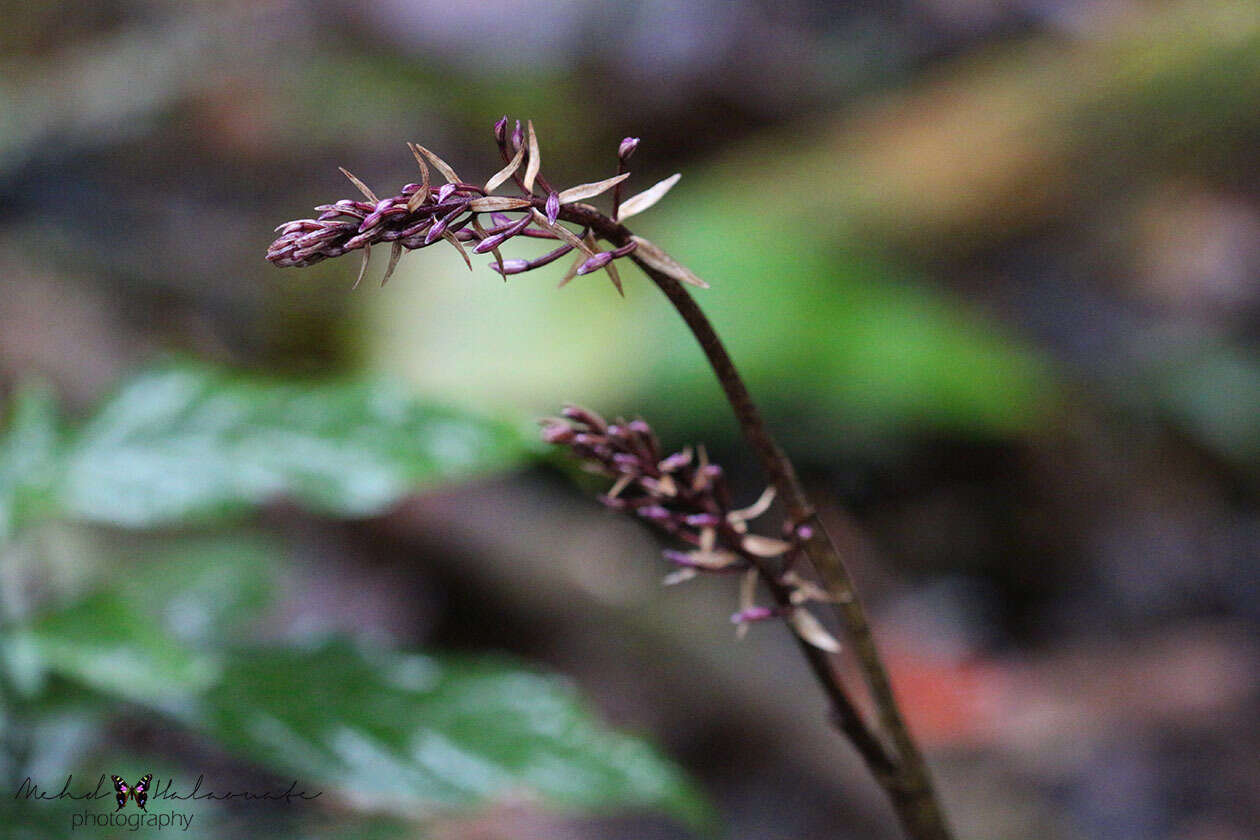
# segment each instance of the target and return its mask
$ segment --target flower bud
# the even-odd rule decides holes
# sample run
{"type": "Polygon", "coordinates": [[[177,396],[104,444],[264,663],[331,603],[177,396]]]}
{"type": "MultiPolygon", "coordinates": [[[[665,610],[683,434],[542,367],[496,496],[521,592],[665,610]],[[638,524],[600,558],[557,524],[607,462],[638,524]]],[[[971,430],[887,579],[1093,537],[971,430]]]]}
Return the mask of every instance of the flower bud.
{"type": "Polygon", "coordinates": [[[600,252],[589,258],[578,267],[575,273],[577,275],[584,275],[600,269],[609,264],[613,258],[612,252],[600,252]]]}
{"type": "Polygon", "coordinates": [[[621,141],[618,152],[618,156],[621,161],[627,160],[639,146],[640,139],[633,137],[626,137],[621,141]]]}
{"type": "Polygon", "coordinates": [[[489,267],[495,271],[504,274],[514,274],[526,271],[529,267],[529,261],[521,259],[506,260],[501,264],[497,262],[492,262],[489,267]]]}
{"type": "Polygon", "coordinates": [[[543,441],[550,444],[566,444],[572,441],[576,433],[570,425],[563,423],[552,423],[542,427],[541,434],[543,441]]]}

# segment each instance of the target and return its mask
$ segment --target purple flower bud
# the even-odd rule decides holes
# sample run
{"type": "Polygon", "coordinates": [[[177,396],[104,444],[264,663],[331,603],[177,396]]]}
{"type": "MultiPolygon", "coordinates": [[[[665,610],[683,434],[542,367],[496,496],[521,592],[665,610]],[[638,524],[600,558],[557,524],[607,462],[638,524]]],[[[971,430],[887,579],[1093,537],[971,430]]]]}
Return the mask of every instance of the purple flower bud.
{"type": "Polygon", "coordinates": [[[551,224],[555,224],[560,208],[559,194],[553,191],[549,193],[545,203],[546,217],[551,224]]]}
{"type": "Polygon", "coordinates": [[[575,405],[566,405],[561,412],[562,416],[584,424],[593,430],[601,433],[605,431],[607,427],[607,423],[604,419],[594,412],[575,405]]]}
{"type": "Polygon", "coordinates": [[[444,201],[454,192],[457,187],[455,184],[448,183],[441,186],[437,191],[435,200],[437,204],[444,201]]]}
{"type": "Polygon", "coordinates": [[[573,443],[583,446],[595,447],[603,443],[603,438],[599,435],[586,432],[578,432],[573,439],[573,443]]]}
{"type": "Polygon", "coordinates": [[[520,120],[516,120],[514,130],[511,137],[513,149],[518,149],[522,146],[524,139],[524,134],[520,120]]]}
{"type": "Polygon", "coordinates": [[[813,538],[814,534],[814,529],[808,525],[801,525],[797,527],[795,532],[798,539],[802,541],[807,541],[813,538]]]}
{"type": "Polygon", "coordinates": [[[589,258],[579,266],[575,273],[578,275],[584,275],[600,269],[612,261],[614,255],[610,252],[600,252],[589,258]]]}
{"type": "Polygon", "coordinates": [[[626,472],[638,472],[641,466],[638,459],[634,456],[626,453],[615,453],[612,461],[626,472]]]}
{"type": "Polygon", "coordinates": [[[689,552],[666,549],[662,553],[663,557],[667,560],[677,565],[694,568],[696,565],[689,552]]]}
{"type": "Polygon", "coordinates": [[[685,466],[690,463],[692,456],[690,452],[673,453],[661,461],[657,468],[664,473],[671,473],[685,466]]]}
{"type": "Polygon", "coordinates": [[[721,523],[721,519],[717,515],[709,513],[703,513],[687,516],[684,520],[685,524],[692,527],[702,528],[715,527],[721,523]]]}
{"type": "Polygon", "coordinates": [[[567,424],[561,423],[554,423],[546,425],[542,428],[541,433],[542,438],[546,443],[553,444],[566,444],[572,441],[576,434],[572,427],[567,424]]]}
{"type": "Polygon", "coordinates": [[[358,230],[360,233],[372,227],[379,223],[385,212],[391,205],[393,200],[392,198],[380,200],[369,215],[365,217],[358,230]]]}
{"type": "Polygon", "coordinates": [[[506,240],[516,235],[522,230],[527,227],[531,220],[531,216],[525,216],[517,222],[510,228],[498,234],[493,235],[483,240],[474,247],[473,252],[479,254],[488,252],[496,248],[506,240]]]}
{"type": "Polygon", "coordinates": [[[507,116],[505,115],[494,124],[494,135],[498,144],[504,144],[506,137],[506,128],[508,120],[507,116]]]}
{"type": "Polygon", "coordinates": [[[522,259],[512,259],[510,260],[505,260],[501,265],[497,262],[490,263],[490,268],[493,270],[503,274],[515,274],[525,272],[529,267],[529,262],[522,259]]]}
{"type": "Polygon", "coordinates": [[[731,616],[732,623],[741,624],[767,620],[775,617],[779,614],[777,609],[763,606],[755,606],[737,612],[731,616]]]}
{"type": "Polygon", "coordinates": [[[673,518],[673,514],[667,509],[659,505],[649,505],[637,509],[638,516],[654,521],[665,521],[673,518]]]}
{"type": "Polygon", "coordinates": [[[626,137],[621,141],[618,152],[618,156],[620,160],[624,161],[628,159],[638,147],[640,139],[633,137],[626,137]]]}
{"type": "Polygon", "coordinates": [[[447,226],[446,220],[442,220],[437,222],[429,229],[424,238],[424,244],[428,245],[440,237],[445,230],[447,226]]]}

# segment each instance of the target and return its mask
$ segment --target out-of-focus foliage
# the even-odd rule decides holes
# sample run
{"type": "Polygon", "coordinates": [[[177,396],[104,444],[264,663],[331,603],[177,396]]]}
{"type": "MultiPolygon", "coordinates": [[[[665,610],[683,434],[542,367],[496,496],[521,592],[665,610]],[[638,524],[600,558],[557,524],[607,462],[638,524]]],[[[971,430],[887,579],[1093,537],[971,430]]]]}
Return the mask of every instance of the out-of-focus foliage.
{"type": "MultiPolygon", "coordinates": [[[[488,472],[531,456],[532,447],[510,426],[424,405],[381,382],[281,383],[200,365],[176,364],[141,373],[125,383],[80,429],[61,431],[48,393],[29,387],[15,400],[0,445],[7,532],[0,553],[9,587],[0,632],[1,764],[7,774],[56,788],[73,767],[81,778],[95,778],[102,746],[94,728],[111,717],[137,718],[202,739],[277,778],[292,776],[358,814],[384,813],[415,821],[523,795],[569,809],[657,808],[697,826],[709,818],[702,800],[680,771],[644,742],[606,730],[563,682],[501,658],[399,652],[366,639],[328,638],[262,643],[285,564],[275,543],[225,535],[167,538],[159,550],[123,558],[100,542],[57,575],[39,559],[39,533],[68,520],[124,526],[205,524],[283,496],[326,513],[361,517],[433,483],[488,472]]],[[[9,823],[33,836],[61,836],[70,817],[63,801],[6,800],[9,823]]],[[[131,765],[196,776],[155,753],[135,756],[131,765]]]]}
{"type": "Polygon", "coordinates": [[[41,501],[67,516],[86,521],[135,527],[207,521],[240,512],[276,498],[289,497],[317,511],[344,516],[376,514],[414,490],[444,480],[469,477],[516,463],[532,449],[532,441],[514,427],[419,403],[398,387],[379,380],[297,383],[237,374],[187,362],[154,368],[127,381],[78,430],[61,437],[50,402],[41,390],[25,389],[16,400],[10,429],[3,442],[5,503],[11,521],[41,501]]]}

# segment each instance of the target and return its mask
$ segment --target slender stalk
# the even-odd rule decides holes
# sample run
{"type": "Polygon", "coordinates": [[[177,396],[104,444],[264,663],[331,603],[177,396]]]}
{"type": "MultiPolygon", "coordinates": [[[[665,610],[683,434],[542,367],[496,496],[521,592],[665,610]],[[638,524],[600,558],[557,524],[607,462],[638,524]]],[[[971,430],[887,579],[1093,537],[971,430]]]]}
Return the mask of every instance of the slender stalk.
{"type": "MultiPolygon", "coordinates": [[[[704,312],[677,279],[648,265],[633,252],[630,256],[668,298],[700,344],[730,404],[745,437],[794,524],[809,524],[813,535],[805,544],[806,552],[836,604],[836,612],[845,627],[880,720],[881,728],[895,746],[896,760],[890,769],[866,742],[858,740],[870,732],[863,723],[859,730],[847,716],[856,714],[845,692],[834,684],[834,675],[824,655],[807,644],[803,645],[808,661],[834,703],[838,726],[849,736],[890,798],[905,833],[916,840],[950,840],[952,836],[932,784],[929,770],[897,705],[886,670],[879,655],[869,623],[849,573],[831,537],[809,501],[792,464],[775,441],[722,342],[704,312]]],[[[619,247],[630,242],[631,231],[587,205],[573,204],[561,208],[561,218],[587,227],[619,247]]]]}

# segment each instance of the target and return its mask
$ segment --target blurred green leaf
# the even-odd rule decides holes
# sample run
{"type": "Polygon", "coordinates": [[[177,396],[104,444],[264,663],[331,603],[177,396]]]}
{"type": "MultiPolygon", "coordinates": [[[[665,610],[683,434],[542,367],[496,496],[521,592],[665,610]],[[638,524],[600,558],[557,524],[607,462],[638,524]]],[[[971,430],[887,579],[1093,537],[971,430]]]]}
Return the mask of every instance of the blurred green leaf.
{"type": "Polygon", "coordinates": [[[375,380],[296,384],[235,374],[199,364],[173,364],[141,374],[125,383],[70,442],[66,456],[62,501],[70,514],[92,521],[135,527],[208,520],[240,512],[283,495],[319,511],[343,517],[377,514],[418,487],[506,467],[522,459],[531,444],[512,427],[421,404],[400,389],[375,380]]]}
{"type": "MultiPolygon", "coordinates": [[[[103,693],[147,705],[163,705],[211,687],[219,670],[214,658],[189,650],[113,593],[103,591],[65,609],[49,613],[28,626],[11,632],[4,643],[10,671],[32,674],[51,673],[79,683],[103,693]],[[20,669],[14,667],[13,651],[24,651],[20,669]]],[[[28,686],[37,682],[26,676],[28,686]]]]}
{"type": "MultiPolygon", "coordinates": [[[[925,429],[983,436],[1020,434],[1042,422],[1056,386],[1048,365],[994,321],[924,284],[911,268],[854,243],[834,227],[768,223],[733,200],[724,184],[702,182],[662,203],[657,219],[645,213],[645,226],[661,222],[669,232],[653,238],[715,286],[696,296],[724,339],[758,399],[766,401],[768,414],[784,416],[799,433],[803,427],[812,430],[817,442],[832,447],[854,437],[887,437],[925,429]]],[[[686,425],[695,430],[713,422],[721,396],[697,351],[686,359],[660,359],[654,372],[668,406],[687,415],[686,425]]],[[[683,341],[682,327],[670,319],[671,330],[683,341]]]]}
{"type": "Polygon", "coordinates": [[[597,723],[563,682],[500,662],[379,652],[370,655],[343,641],[333,641],[313,651],[267,650],[241,654],[230,662],[220,683],[204,697],[209,732],[226,746],[340,795],[361,808],[415,815],[448,808],[473,806],[503,796],[530,792],[558,805],[603,811],[618,807],[659,807],[695,825],[705,819],[706,807],[680,771],[642,741],[614,733],[597,723]]]}
{"type": "Polygon", "coordinates": [[[55,401],[50,390],[44,386],[31,383],[21,386],[13,397],[7,425],[0,435],[0,544],[8,540],[19,525],[41,508],[50,504],[51,487],[55,479],[57,464],[56,458],[59,441],[55,401]]]}
{"type": "Polygon", "coordinates": [[[163,535],[154,548],[152,537],[129,540],[127,562],[119,564],[110,587],[135,613],[151,619],[154,626],[180,640],[203,648],[247,641],[254,631],[254,622],[274,600],[281,571],[282,545],[261,536],[236,532],[174,539],[163,535]]]}

